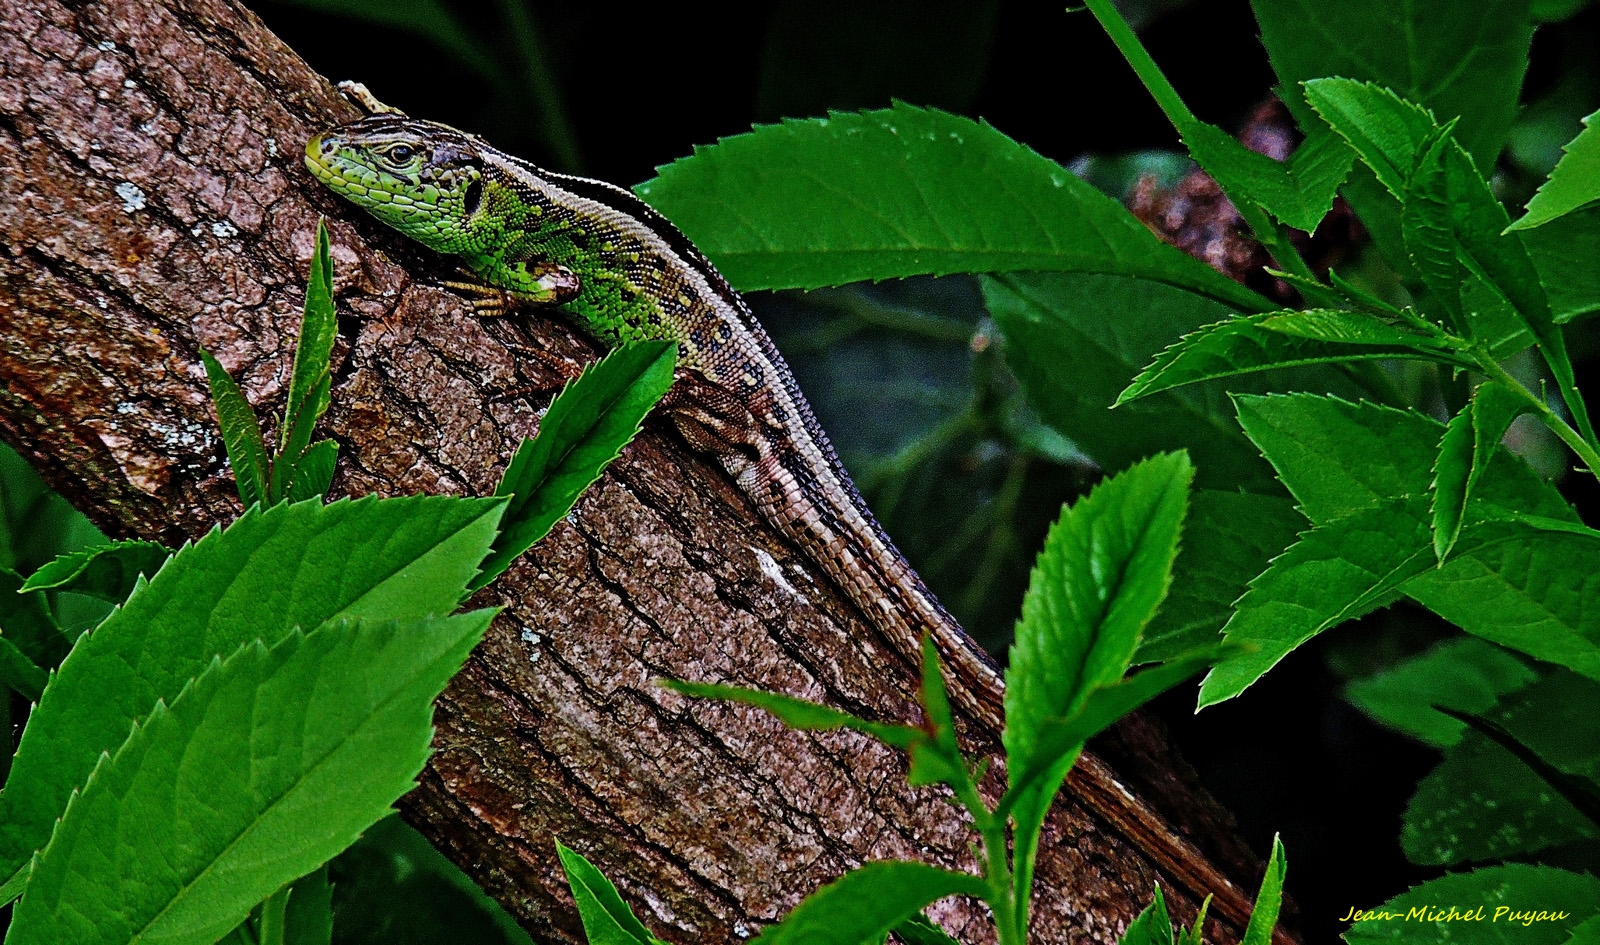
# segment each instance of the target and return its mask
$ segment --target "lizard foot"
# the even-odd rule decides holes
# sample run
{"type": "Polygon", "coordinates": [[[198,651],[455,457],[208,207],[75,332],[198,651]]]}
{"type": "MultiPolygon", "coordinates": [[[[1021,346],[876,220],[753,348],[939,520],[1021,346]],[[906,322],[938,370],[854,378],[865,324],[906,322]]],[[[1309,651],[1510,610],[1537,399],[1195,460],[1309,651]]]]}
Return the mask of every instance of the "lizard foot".
{"type": "Polygon", "coordinates": [[[464,267],[458,270],[463,278],[459,280],[445,280],[443,285],[461,292],[468,297],[470,307],[478,317],[499,317],[507,315],[519,308],[561,304],[575,297],[581,286],[578,276],[570,270],[550,261],[518,265],[517,276],[526,287],[513,290],[488,283],[471,270],[464,267]]]}

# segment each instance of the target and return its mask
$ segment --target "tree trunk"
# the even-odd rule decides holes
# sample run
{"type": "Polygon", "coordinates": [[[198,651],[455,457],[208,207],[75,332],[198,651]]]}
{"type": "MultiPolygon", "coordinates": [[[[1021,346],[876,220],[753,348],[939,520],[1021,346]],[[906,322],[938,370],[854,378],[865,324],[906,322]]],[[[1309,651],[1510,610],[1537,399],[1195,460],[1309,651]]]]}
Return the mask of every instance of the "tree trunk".
{"type": "MultiPolygon", "coordinates": [[[[488,494],[517,439],[538,428],[537,405],[596,352],[564,326],[547,320],[476,321],[439,282],[452,268],[321,190],[302,168],[300,150],[310,134],[355,112],[241,6],[220,0],[0,1],[0,433],[107,532],[182,543],[239,513],[198,354],[213,351],[259,405],[282,405],[317,215],[330,218],[342,334],[327,429],[342,445],[336,492],[488,494]]],[[[779,538],[723,475],[653,422],[565,522],[474,604],[504,603],[507,610],[438,704],[436,754],[404,806],[407,817],[506,906],[539,939],[582,941],[551,842],[558,837],[596,861],[661,938],[687,943],[749,937],[814,888],[869,858],[919,858],[970,870],[973,834],[939,791],[906,786],[904,758],[854,734],[798,735],[759,711],[682,699],[651,684],[664,675],[756,686],[824,700],[867,716],[912,720],[916,672],[813,566],[779,538]]],[[[1247,900],[1223,873],[1253,889],[1259,870],[1152,732],[1124,728],[1128,758],[1143,757],[1171,826],[1120,790],[1102,763],[1086,756],[1045,831],[1038,874],[1037,940],[1113,942],[1161,882],[1185,918],[1203,893],[1216,892],[1214,935],[1234,939],[1247,900]]],[[[990,941],[983,907],[952,900],[936,913],[963,941],[990,941]]],[[[967,720],[966,744],[992,758],[999,743],[995,727],[967,720]]]]}

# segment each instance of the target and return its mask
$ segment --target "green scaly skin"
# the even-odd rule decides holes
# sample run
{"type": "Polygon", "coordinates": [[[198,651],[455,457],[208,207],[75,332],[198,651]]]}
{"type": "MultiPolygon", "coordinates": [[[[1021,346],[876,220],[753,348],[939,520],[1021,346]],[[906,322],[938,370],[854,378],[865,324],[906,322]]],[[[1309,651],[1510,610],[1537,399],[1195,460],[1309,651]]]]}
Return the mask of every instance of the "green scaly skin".
{"type": "MultiPolygon", "coordinates": [[[[951,687],[951,698],[994,732],[1002,730],[1002,683],[992,663],[943,609],[886,537],[849,479],[781,357],[738,294],[671,223],[628,191],[606,183],[547,172],[446,125],[412,119],[377,102],[360,86],[346,83],[344,91],[373,114],[315,136],[306,145],[306,166],[322,183],[395,229],[437,251],[460,259],[466,279],[446,284],[465,292],[480,315],[502,315],[519,308],[551,307],[609,346],[637,339],[678,342],[680,376],[663,404],[691,447],[715,457],[768,520],[819,564],[913,668],[920,663],[920,639],[929,634],[959,684],[951,687]]],[[[1109,770],[1086,754],[1068,785],[1138,848],[1193,892],[1217,892],[1222,912],[1248,915],[1249,902],[1154,814],[1116,784],[1109,770]]]]}

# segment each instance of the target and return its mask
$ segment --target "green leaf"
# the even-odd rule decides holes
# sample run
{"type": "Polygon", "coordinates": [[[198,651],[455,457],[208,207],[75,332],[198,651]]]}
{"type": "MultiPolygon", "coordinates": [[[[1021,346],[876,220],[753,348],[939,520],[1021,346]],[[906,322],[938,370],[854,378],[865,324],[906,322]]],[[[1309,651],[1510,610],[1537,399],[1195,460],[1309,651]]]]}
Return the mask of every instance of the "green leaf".
{"type": "Polygon", "coordinates": [[[278,451],[272,462],[266,500],[274,503],[289,496],[300,461],[310,442],[316,424],[330,404],[331,376],[330,359],[337,332],[336,313],[332,295],[333,279],[331,254],[325,221],[319,220],[296,349],[278,451]]]}
{"type": "Polygon", "coordinates": [[[986,899],[990,892],[987,884],[975,875],[953,872],[918,862],[880,861],[861,866],[808,896],[778,924],[767,928],[754,942],[763,945],[857,945],[887,933],[934,902],[957,894],[986,899]]]}
{"type": "Polygon", "coordinates": [[[1600,125],[1591,124],[1600,112],[1595,112],[1584,118],[1584,129],[1563,148],[1563,156],[1546,181],[1530,201],[1523,216],[1509,226],[1510,230],[1523,230],[1539,226],[1600,201],[1600,125]]]}
{"type": "Polygon", "coordinates": [[[1581,315],[1600,310],[1600,267],[1592,266],[1592,260],[1600,257],[1600,207],[1592,207],[1571,213],[1531,230],[1519,231],[1548,297],[1554,320],[1559,324],[1568,322],[1581,315]]]}
{"type": "Polygon", "coordinates": [[[1135,663],[1156,662],[1220,642],[1220,631],[1232,615],[1234,602],[1247,591],[1249,582],[1268,568],[1270,561],[1295,542],[1306,521],[1286,498],[1206,490],[1196,490],[1192,495],[1182,546],[1174,566],[1172,586],[1165,601],[1142,635],[1135,663]]]}
{"type": "Polygon", "coordinates": [[[650,935],[621,897],[614,884],[586,859],[557,840],[556,848],[577,906],[589,945],[659,945],[659,940],[650,935]]]}
{"type": "Polygon", "coordinates": [[[289,501],[294,502],[320,497],[326,494],[335,471],[338,452],[338,443],[328,438],[309,445],[296,462],[288,497],[289,501]]]}
{"type": "MultiPolygon", "coordinates": [[[[1070,719],[1089,707],[1092,696],[1122,682],[1138,645],[1141,632],[1167,594],[1194,471],[1185,453],[1154,456],[1103,482],[1062,514],[1047,536],[1033,569],[1006,672],[1004,741],[1008,774],[1013,780],[1015,872],[1018,889],[1030,889],[1033,859],[1043,818],[1083,743],[1052,729],[1056,719],[1070,719]]],[[[1113,711],[1129,703],[1129,689],[1109,699],[1113,711]]],[[[1095,723],[1104,717],[1107,702],[1096,703],[1095,723]]]]}
{"type": "Polygon", "coordinates": [[[1539,529],[1515,521],[1489,521],[1466,529],[1451,560],[1412,579],[1403,590],[1415,600],[1471,634],[1600,680],[1600,595],[1600,574],[1592,565],[1600,559],[1600,538],[1585,534],[1539,529]]]}
{"type": "MultiPolygon", "coordinates": [[[[924,635],[921,645],[922,655],[922,677],[918,698],[925,715],[925,727],[929,734],[915,740],[908,747],[911,759],[908,781],[915,786],[944,783],[954,786],[971,786],[971,778],[958,746],[955,726],[936,647],[930,635],[924,635]]],[[[983,812],[973,811],[975,817],[983,812]]]]}
{"type": "Polygon", "coordinates": [[[0,567],[0,630],[29,661],[45,670],[54,669],[73,647],[73,640],[58,623],[43,592],[23,592],[24,581],[17,573],[0,567]]]}
{"type": "Polygon", "coordinates": [[[1336,190],[1348,174],[1354,154],[1333,136],[1324,134],[1309,139],[1284,163],[1250,149],[1229,134],[1208,123],[1198,122],[1181,130],[1185,144],[1196,161],[1229,192],[1245,195],[1257,202],[1267,213],[1286,225],[1311,233],[1331,209],[1336,190]]]}
{"type": "Polygon", "coordinates": [[[1377,84],[1344,78],[1319,78],[1304,83],[1305,94],[1310,104],[1328,125],[1349,144],[1395,199],[1404,200],[1417,158],[1439,127],[1426,106],[1402,98],[1390,89],[1377,84]]]}
{"type": "Polygon", "coordinates": [[[1499,382],[1488,381],[1476,388],[1472,399],[1449,423],[1441,440],[1438,460],[1435,465],[1433,512],[1434,545],[1438,562],[1444,562],[1459,536],[1467,505],[1512,421],[1527,409],[1526,401],[1499,382]]]}
{"type": "Polygon", "coordinates": [[[1006,673],[1006,745],[1008,769],[1019,773],[1032,763],[1040,729],[1048,720],[1072,716],[1096,689],[1120,683],[1131,662],[1142,630],[1166,595],[1186,509],[1193,469],[1184,453],[1159,455],[1104,481],[1064,513],[1050,531],[1033,570],[1006,673]]]}
{"type": "Polygon", "coordinates": [[[907,749],[927,737],[925,732],[912,726],[873,722],[812,702],[771,692],[716,684],[699,683],[662,678],[658,685],[692,697],[738,702],[768,711],[791,728],[813,731],[827,731],[849,729],[867,734],[893,747],[907,749]]]}
{"type": "Polygon", "coordinates": [[[285,919],[284,945],[332,945],[332,890],[329,880],[328,868],[325,864],[291,884],[285,919]]]}
{"type": "Polygon", "coordinates": [[[93,547],[60,557],[33,573],[23,585],[22,591],[48,590],[67,591],[88,595],[119,604],[128,598],[141,574],[147,579],[155,575],[172,554],[172,550],[156,542],[137,540],[123,540],[93,547]]]}
{"type": "Polygon", "coordinates": [[[1426,503],[1420,496],[1388,502],[1312,528],[1253,582],[1223,631],[1227,641],[1245,650],[1218,663],[1201,686],[1200,709],[1237,696],[1294,649],[1324,631],[1392,601],[1402,583],[1435,564],[1428,541],[1426,503]]]}
{"type": "Polygon", "coordinates": [[[1286,858],[1281,838],[1275,835],[1269,861],[1244,935],[1239,945],[1270,945],[1280,910],[1286,871],[1286,858]]]}
{"type": "Polygon", "coordinates": [[[101,753],[116,750],[134,721],[145,716],[159,699],[169,701],[217,655],[259,638],[273,645],[294,627],[313,627],[342,617],[407,618],[453,611],[491,542],[503,507],[500,500],[419,497],[282,505],[249,511],[224,531],[215,531],[175,555],[159,574],[73,649],[31,716],[0,802],[0,875],[11,875],[47,840],[73,789],[82,785],[101,753]]]}
{"type": "Polygon", "coordinates": [[[1495,705],[1502,696],[1521,689],[1539,677],[1526,663],[1499,647],[1470,636],[1442,642],[1421,655],[1372,676],[1349,683],[1344,696],[1374,720],[1440,748],[1458,743],[1465,729],[1463,723],[1436,710],[1437,705],[1472,714],[1481,713],[1495,705]]]}
{"type": "Polygon", "coordinates": [[[328,623],[305,635],[293,630],[270,650],[258,640],[207,667],[168,707],[161,702],[115,753],[101,761],[70,805],[36,863],[8,934],[12,945],[154,941],[208,945],[243,920],[255,903],[332,857],[388,812],[392,802],[411,788],[430,751],[432,702],[487,628],[495,612],[486,610],[458,616],[328,623]]]}
{"type": "Polygon", "coordinates": [[[1458,255],[1460,247],[1455,231],[1454,208],[1444,156],[1450,144],[1447,133],[1441,128],[1422,143],[1401,195],[1403,202],[1400,217],[1401,230],[1406,249],[1429,295],[1425,300],[1442,307],[1450,325],[1461,335],[1470,337],[1473,332],[1462,306],[1462,290],[1469,277],[1458,255]]]}
{"type": "Polygon", "coordinates": [[[1118,274],[1170,284],[1252,312],[1267,306],[1262,298],[1161,241],[1117,203],[1069,172],[982,122],[899,103],[888,109],[787,121],[728,138],[661,169],[658,177],[635,188],[639,195],[674,221],[740,289],[809,288],[914,275],[1027,270],[1118,274]]]}
{"type": "MultiPolygon", "coordinates": [[[[11,688],[31,702],[37,702],[41,695],[48,680],[48,673],[35,663],[8,637],[0,635],[0,683],[11,688]]],[[[0,691],[0,699],[10,697],[0,691]]]]}
{"type": "Polygon", "coordinates": [[[898,936],[905,945],[961,945],[957,941],[921,914],[917,914],[895,927],[892,933],[898,936]]]}
{"type": "Polygon", "coordinates": [[[537,436],[520,444],[494,494],[511,497],[500,535],[471,587],[475,590],[493,581],[561,519],[638,431],[645,416],[670,387],[676,362],[677,347],[669,342],[650,342],[622,346],[588,368],[558,394],[542,418],[537,436]]]}
{"type": "Polygon", "coordinates": [[[1173,928],[1166,906],[1161,888],[1158,883],[1154,888],[1154,894],[1151,904],[1131,922],[1119,940],[1119,945],[1173,945],[1173,928]]]}
{"type": "MultiPolygon", "coordinates": [[[[1320,523],[1371,507],[1391,497],[1428,494],[1444,425],[1419,413],[1368,403],[1354,403],[1335,397],[1293,394],[1266,396],[1236,395],[1239,419],[1247,434],[1271,463],[1308,518],[1320,523]]],[[[1557,491],[1519,459],[1502,448],[1494,452],[1467,515],[1472,520],[1506,516],[1511,510],[1577,523],[1578,517],[1557,491]]]]}
{"type": "Polygon", "coordinates": [[[1383,0],[1342,0],[1338,3],[1321,3],[1314,0],[1252,0],[1264,43],[1291,110],[1302,118],[1298,83],[1331,75],[1381,84],[1429,109],[1443,120],[1460,119],[1458,135],[1482,167],[1492,167],[1518,110],[1518,100],[1532,33],[1525,0],[1483,0],[1465,17],[1455,0],[1415,0],[1401,5],[1383,0]]]}
{"type": "Polygon", "coordinates": [[[1149,394],[1196,382],[1276,368],[1315,364],[1398,358],[1416,358],[1467,367],[1461,357],[1443,349],[1429,346],[1427,336],[1400,330],[1367,315],[1327,310],[1309,310],[1239,316],[1200,328],[1161,352],[1116,399],[1118,406],[1149,394]]]}
{"type": "Polygon", "coordinates": [[[1347,944],[1356,945],[1401,942],[1411,945],[1563,945],[1574,927],[1600,910],[1600,878],[1548,867],[1513,864],[1449,875],[1421,884],[1373,909],[1343,934],[1347,944]],[[1474,914],[1482,908],[1482,920],[1464,921],[1463,914],[1474,914]],[[1554,918],[1560,912],[1568,913],[1565,918],[1554,918]]]}
{"type": "Polygon", "coordinates": [[[227,454],[234,472],[241,501],[247,508],[262,502],[266,494],[268,461],[264,439],[256,416],[238,385],[210,353],[202,350],[200,355],[206,370],[213,403],[217,412],[227,454]]]}
{"type": "Polygon", "coordinates": [[[1228,306],[1158,283],[1112,276],[1051,273],[1017,273],[981,279],[986,305],[1005,339],[1005,356],[1043,418],[1106,469],[1119,469],[1160,450],[1180,447],[1189,450],[1197,467],[1197,482],[1216,489],[1276,489],[1269,467],[1256,456],[1234,422],[1228,399],[1217,384],[1147,398],[1114,411],[1108,410],[1132,376],[1175,337],[1230,315],[1228,306]]]}

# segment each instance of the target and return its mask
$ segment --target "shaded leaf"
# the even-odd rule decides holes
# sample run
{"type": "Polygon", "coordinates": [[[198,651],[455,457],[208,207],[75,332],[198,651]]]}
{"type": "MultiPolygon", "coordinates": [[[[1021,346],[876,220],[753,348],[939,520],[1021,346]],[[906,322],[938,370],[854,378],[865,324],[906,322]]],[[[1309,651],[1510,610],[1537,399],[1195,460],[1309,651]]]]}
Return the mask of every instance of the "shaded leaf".
{"type": "Polygon", "coordinates": [[[173,553],[172,549],[155,542],[136,540],[121,540],[62,556],[31,574],[23,586],[22,591],[47,590],[70,591],[88,595],[119,604],[127,598],[141,574],[147,579],[155,575],[173,553]]]}
{"type": "Polygon", "coordinates": [[[451,617],[331,623],[303,636],[295,630],[270,650],[257,641],[208,667],[168,708],[161,702],[116,752],[98,764],[37,860],[7,937],[15,945],[155,941],[208,945],[243,920],[255,903],[329,859],[390,810],[390,803],[411,788],[430,751],[432,702],[487,628],[493,610],[451,617]],[[106,838],[116,838],[116,855],[106,856],[106,838]]]}
{"type": "Polygon", "coordinates": [[[332,945],[332,892],[327,865],[325,864],[292,883],[290,889],[285,918],[285,931],[283,945],[332,945]]]}
{"type": "Polygon", "coordinates": [[[1284,163],[1252,150],[1221,129],[1201,121],[1180,130],[1192,157],[1231,194],[1248,197],[1281,223],[1311,233],[1330,210],[1337,189],[1348,173],[1354,153],[1334,136],[1323,134],[1309,139],[1284,163]]]}
{"type": "Polygon", "coordinates": [[[32,663],[45,670],[54,669],[73,647],[73,641],[53,616],[43,591],[21,592],[25,583],[21,576],[7,569],[0,568],[0,632],[32,663]]]}
{"type": "Polygon", "coordinates": [[[897,935],[905,945],[961,945],[936,925],[919,913],[892,929],[893,934],[897,935]]]}
{"type": "MultiPolygon", "coordinates": [[[[48,673],[36,664],[7,637],[0,634],[0,683],[11,688],[31,702],[37,702],[41,695],[48,680],[48,673]]],[[[0,698],[10,698],[1,692],[0,698]]]]}
{"type": "Polygon", "coordinates": [[[1519,231],[1546,292],[1556,323],[1566,323],[1577,317],[1600,309],[1600,268],[1591,263],[1600,256],[1600,207],[1591,207],[1571,213],[1531,230],[1519,231]]]}
{"type": "Polygon", "coordinates": [[[1374,720],[1438,747],[1447,747],[1460,741],[1465,727],[1463,723],[1439,712],[1437,706],[1475,714],[1489,709],[1504,695],[1519,690],[1539,677],[1526,663],[1501,648],[1470,636],[1443,642],[1420,655],[1374,675],[1351,682],[1345,692],[1346,698],[1374,720]]]}
{"type": "Polygon", "coordinates": [[[1171,284],[1252,312],[1266,306],[1265,300],[1156,238],[1124,208],[1068,171],[982,122],[901,103],[887,109],[784,122],[725,139],[661,169],[658,177],[635,188],[641,197],[674,221],[740,289],[807,288],[926,274],[1031,270],[1121,274],[1171,284]]]}
{"type": "Polygon", "coordinates": [[[953,872],[919,862],[881,861],[864,865],[812,893],[776,925],[767,928],[754,942],[764,945],[786,945],[790,943],[856,945],[889,932],[933,902],[958,894],[982,898],[989,894],[988,884],[975,875],[953,872]]]}
{"type": "Polygon", "coordinates": [[[647,342],[619,347],[562,388],[542,418],[537,437],[523,440],[510,462],[494,494],[510,498],[500,535],[470,587],[475,590],[489,584],[565,516],[583,493],[637,433],[645,416],[671,386],[678,347],[670,342],[647,342]]]}

